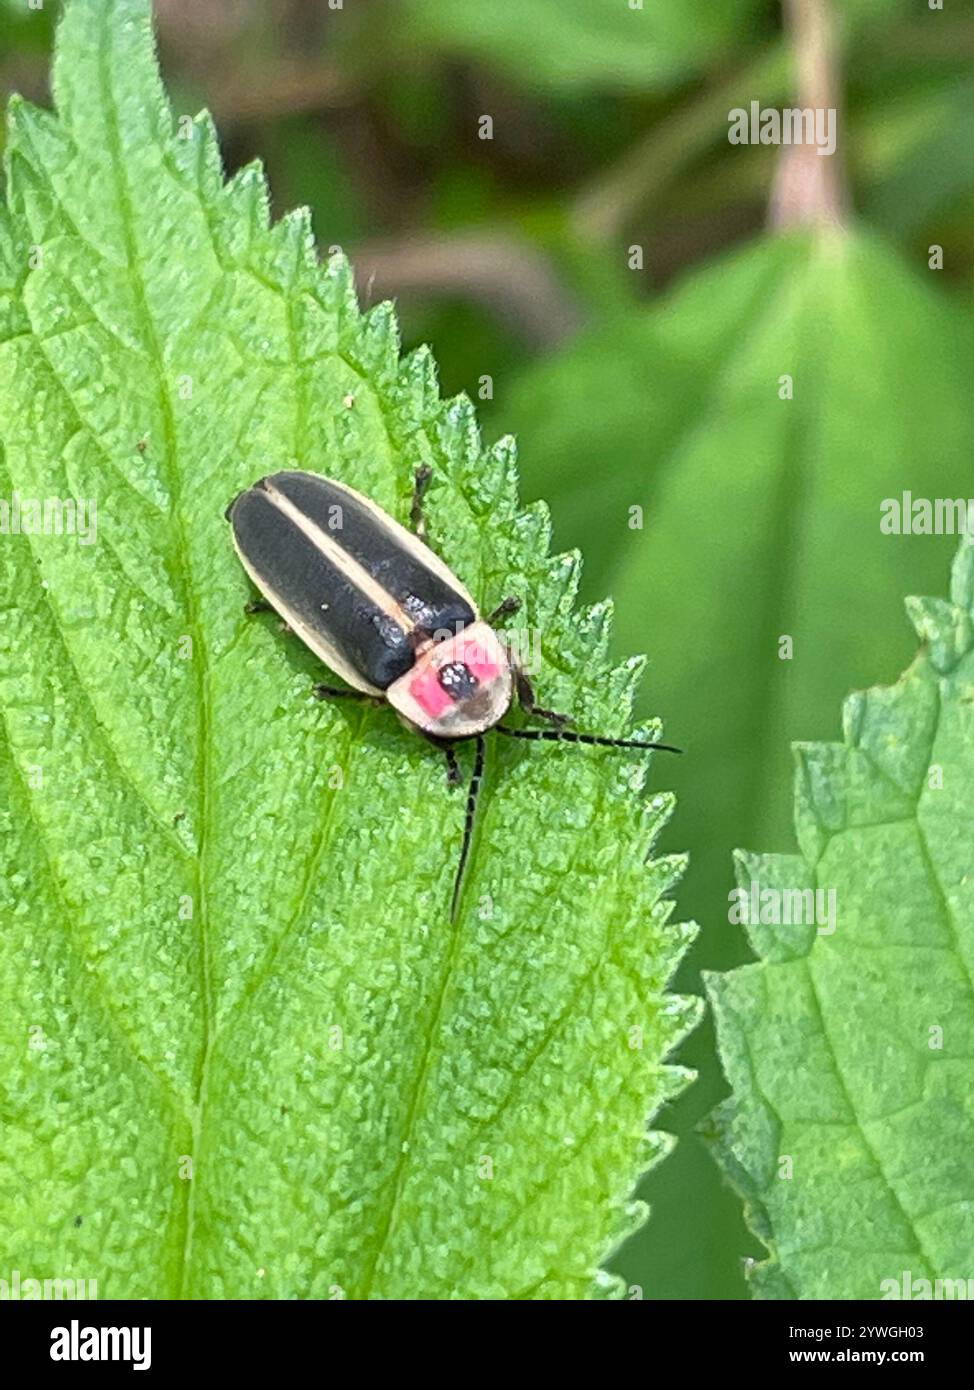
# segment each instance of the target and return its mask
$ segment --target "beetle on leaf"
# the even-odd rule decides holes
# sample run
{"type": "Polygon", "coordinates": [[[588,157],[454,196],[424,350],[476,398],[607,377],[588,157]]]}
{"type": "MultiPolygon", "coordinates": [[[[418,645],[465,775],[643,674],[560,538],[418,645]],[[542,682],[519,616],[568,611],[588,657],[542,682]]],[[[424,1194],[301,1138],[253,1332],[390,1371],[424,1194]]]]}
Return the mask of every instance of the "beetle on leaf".
{"type": "Polygon", "coordinates": [[[493,625],[517,611],[520,601],[510,597],[484,619],[470,593],[427,544],[423,501],[433,472],[427,466],[416,470],[410,532],[362,494],[342,483],[304,471],[282,471],[264,478],[239,494],[227,509],[238,557],[264,599],[247,610],[276,609],[290,630],[350,687],[315,686],[316,696],[389,703],[404,724],[444,750],[451,785],[460,779],[454,744],[475,739],[476,755],[468,796],[462,845],[453,887],[451,919],[456,916],[484,767],[484,734],[492,729],[513,739],[680,752],[669,744],[582,733],[569,728],[570,717],[537,705],[531,680],[493,625]],[[502,723],[516,696],[523,712],[550,725],[543,729],[515,728],[502,723]]]}

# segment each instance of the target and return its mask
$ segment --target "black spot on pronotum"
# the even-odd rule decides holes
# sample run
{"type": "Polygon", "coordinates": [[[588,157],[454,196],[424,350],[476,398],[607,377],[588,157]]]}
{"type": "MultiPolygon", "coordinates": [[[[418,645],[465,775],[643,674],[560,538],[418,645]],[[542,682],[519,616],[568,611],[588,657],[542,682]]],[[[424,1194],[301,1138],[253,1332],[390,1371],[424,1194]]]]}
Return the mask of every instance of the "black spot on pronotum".
{"type": "Polygon", "coordinates": [[[452,662],[443,666],[438,675],[438,681],[445,692],[455,701],[462,700],[474,694],[477,689],[478,682],[465,664],[458,662],[452,662]]]}

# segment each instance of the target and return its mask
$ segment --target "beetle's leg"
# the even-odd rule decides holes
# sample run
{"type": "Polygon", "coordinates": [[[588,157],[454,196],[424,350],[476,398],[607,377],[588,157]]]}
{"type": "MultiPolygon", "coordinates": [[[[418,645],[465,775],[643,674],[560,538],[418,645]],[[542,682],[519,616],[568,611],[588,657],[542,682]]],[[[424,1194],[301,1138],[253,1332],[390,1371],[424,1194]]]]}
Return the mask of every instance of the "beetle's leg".
{"type": "Polygon", "coordinates": [[[455,750],[455,745],[436,736],[425,732],[421,735],[431,744],[444,754],[447,764],[447,783],[450,788],[460,783],[461,773],[455,750]]]}
{"type": "Polygon", "coordinates": [[[416,470],[414,477],[414,486],[410,516],[412,528],[419,539],[425,542],[427,534],[426,521],[424,511],[424,498],[433,474],[432,468],[426,464],[416,470]]]}
{"type": "Polygon", "coordinates": [[[445,744],[443,748],[447,763],[447,780],[448,786],[452,787],[458,785],[461,779],[460,769],[454,748],[452,744],[445,744]]]}
{"type": "MultiPolygon", "coordinates": [[[[268,600],[261,598],[250,601],[244,605],[244,610],[247,615],[253,615],[277,611],[268,600]]],[[[283,619],[279,625],[280,631],[286,634],[290,635],[293,630],[283,619]]]]}
{"type": "Polygon", "coordinates": [[[519,611],[521,604],[520,598],[513,596],[508,596],[489,614],[485,620],[489,625],[494,626],[500,619],[510,616],[519,611]]]}
{"type": "Polygon", "coordinates": [[[335,687],[324,684],[316,684],[313,688],[313,695],[319,699],[349,699],[361,703],[368,703],[377,706],[383,702],[377,697],[365,692],[350,688],[335,687]]]}
{"type": "MultiPolygon", "coordinates": [[[[517,696],[521,708],[528,714],[547,721],[557,726],[563,726],[572,723],[571,716],[548,709],[537,704],[532,682],[509,648],[508,652],[515,681],[517,696]]],[[[517,612],[521,606],[521,600],[515,596],[509,596],[485,619],[492,627],[497,620],[517,612]]]]}
{"type": "Polygon", "coordinates": [[[476,752],[473,772],[468,793],[463,836],[460,855],[455,876],[451,905],[451,922],[456,920],[459,904],[465,869],[472,841],[477,805],[483,776],[485,757],[485,739],[481,734],[476,736],[476,752]]]}
{"type": "Polygon", "coordinates": [[[668,751],[680,754],[683,750],[675,746],[648,740],[620,738],[589,734],[561,728],[539,730],[507,727],[501,723],[494,726],[497,732],[516,739],[532,741],[552,741],[602,747],[643,749],[668,751]]]}
{"type": "Polygon", "coordinates": [[[533,685],[523,669],[516,665],[513,669],[518,700],[521,707],[527,714],[547,721],[558,726],[562,726],[572,722],[571,716],[559,713],[538,705],[535,701],[533,685]]]}

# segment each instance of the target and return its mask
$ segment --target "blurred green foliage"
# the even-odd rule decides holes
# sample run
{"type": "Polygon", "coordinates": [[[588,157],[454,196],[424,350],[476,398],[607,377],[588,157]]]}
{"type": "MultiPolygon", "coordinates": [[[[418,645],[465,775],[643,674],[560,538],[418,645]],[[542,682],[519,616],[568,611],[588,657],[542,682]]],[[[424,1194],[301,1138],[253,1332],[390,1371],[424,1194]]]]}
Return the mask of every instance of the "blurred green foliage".
{"type": "MultiPolygon", "coordinates": [[[[840,164],[851,209],[840,234],[769,232],[767,212],[781,152],[727,143],[730,107],[797,103],[796,63],[775,0],[647,0],[642,9],[614,0],[346,0],[340,9],[293,0],[157,0],[166,80],[188,113],[209,104],[220,121],[228,167],[264,156],[278,209],[309,203],[321,245],[342,244],[356,263],[363,298],[396,297],[410,345],[431,341],[448,390],[468,390],[491,432],[520,434],[524,496],[549,500],[558,542],[583,549],[586,596],[615,595],[617,650],[650,652],[642,709],[659,714],[690,755],[665,777],[681,794],[667,847],[690,849],[691,868],[679,906],[704,928],[680,986],[699,990],[699,969],[722,969],[748,955],[741,933],[726,922],[735,846],[791,849],[789,740],[833,737],[838,700],[856,684],[894,677],[912,653],[908,627],[896,617],[905,592],[942,592],[952,540],[881,536],[878,505],[886,495],[972,495],[974,168],[971,157],[974,15],[900,0],[833,0],[840,164]],[[928,269],[930,245],[943,246],[944,270],[928,269]],[[793,659],[778,658],[780,635],[794,637],[793,659]],[[493,117],[493,139],[477,138],[482,115],[493,117]],[[793,377],[793,400],[779,398],[782,375],[793,377]],[[643,508],[643,530],[630,529],[631,507],[643,508]],[[642,269],[630,269],[632,246],[642,248],[642,269]]],[[[744,1297],[741,1260],[759,1251],[694,1128],[724,1091],[707,1025],[682,1050],[702,1079],[662,1120],[686,1138],[646,1184],[654,1218],[615,1263],[649,1297],[744,1297]]],[[[0,0],[0,68],[5,84],[42,101],[53,6],[29,12],[23,0],[0,0]]]]}
{"type": "MultiPolygon", "coordinates": [[[[605,329],[521,377],[505,416],[519,434],[533,490],[557,497],[562,540],[583,547],[597,588],[614,594],[619,649],[645,648],[651,656],[644,708],[665,712],[669,732],[689,753],[667,779],[680,798],[670,840],[691,849],[691,865],[680,903],[705,926],[697,956],[713,970],[747,959],[741,932],[726,922],[734,846],[792,846],[789,740],[837,736],[836,704],[849,688],[895,677],[911,656],[913,640],[896,598],[942,586],[954,544],[948,537],[889,537],[879,531],[879,502],[908,488],[918,496],[971,495],[974,423],[967,396],[974,373],[974,326],[873,239],[845,233],[839,238],[782,237],[752,246],[698,272],[659,305],[605,329]],[[629,530],[629,507],[643,508],[644,530],[629,530]],[[793,399],[779,399],[779,376],[793,379],[793,399]],[[793,638],[793,658],[779,658],[780,637],[793,638]]],[[[704,1269],[730,1289],[741,1248],[735,1214],[722,1205],[704,1161],[691,1177],[680,1168],[701,1159],[692,1139],[647,1184],[657,1203],[656,1235],[644,1242],[650,1276],[692,1295],[704,1269]],[[690,1181],[714,1187],[714,1208],[695,1224],[685,1217],[690,1181]],[[680,1263],[678,1276],[660,1245],[664,1222],[680,1263]]],[[[686,1124],[707,1112],[716,1095],[710,1032],[700,1031],[683,1051],[704,1075],[679,1108],[686,1124]]]]}
{"type": "Polygon", "coordinates": [[[662,89],[692,74],[730,48],[745,44],[750,24],[769,8],[764,0],[670,0],[665,6],[633,0],[534,0],[529,5],[507,0],[485,6],[465,0],[404,0],[405,35],[438,52],[467,54],[474,60],[491,64],[528,88],[572,91],[617,89],[639,93],[662,89]]]}

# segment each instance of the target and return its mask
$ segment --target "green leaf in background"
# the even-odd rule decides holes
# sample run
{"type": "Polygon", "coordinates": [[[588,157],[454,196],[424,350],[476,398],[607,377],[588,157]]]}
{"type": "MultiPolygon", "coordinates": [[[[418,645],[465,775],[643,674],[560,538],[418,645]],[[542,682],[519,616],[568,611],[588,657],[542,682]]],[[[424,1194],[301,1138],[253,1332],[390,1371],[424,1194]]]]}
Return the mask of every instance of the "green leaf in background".
{"type": "Polygon", "coordinates": [[[844,705],[844,743],[797,746],[796,820],[801,856],[738,856],[738,884],[834,893],[834,918],[822,929],[751,924],[747,933],[761,961],[707,980],[722,1057],[734,1093],[716,1115],[721,1160],[744,1194],[755,1231],[770,1248],[770,1258],[753,1268],[753,1286],[760,1296],[824,1298],[932,1297],[933,1280],[969,1280],[974,1225],[974,826],[974,546],[964,541],[955,563],[951,599],[910,600],[907,608],[924,645],[921,654],[896,686],[855,694],[844,705]]]}
{"type": "Polygon", "coordinates": [[[897,92],[875,108],[864,126],[864,157],[871,173],[864,199],[866,211],[872,220],[896,233],[912,235],[925,225],[931,228],[930,240],[947,246],[950,269],[956,270],[960,254],[969,261],[971,236],[969,225],[961,237],[944,234],[943,221],[934,225],[933,218],[944,219],[959,199],[963,209],[970,202],[973,178],[968,152],[974,142],[974,87],[968,62],[963,81],[949,73],[921,85],[915,93],[897,92]]]}
{"type": "Polygon", "coordinates": [[[95,499],[97,543],[62,534],[2,538],[3,882],[0,970],[2,1249],[23,1275],[97,1278],[100,1297],[573,1297],[619,1289],[596,1265],[644,1215],[627,1194],[664,1143],[645,1120],[685,1079],[662,1059],[697,1017],[697,1005],[663,992],[691,932],[667,923],[679,859],[644,863],[671,799],[642,796],[644,761],[492,745],[482,815],[456,929],[446,915],[463,817],[463,796],[447,797],[441,760],[381,710],[343,711],[313,701],[314,661],[296,642],[242,611],[248,593],[222,512],[237,490],[263,474],[294,464],[345,478],[403,517],[415,465],[433,464],[432,538],[488,607],[511,589],[527,599],[526,622],[544,637],[540,690],[585,726],[624,730],[639,662],[607,665],[608,607],[575,611],[576,562],[548,556],[545,510],[517,511],[511,442],[483,450],[468,402],[440,402],[428,352],[401,361],[389,306],[360,317],[343,262],[319,268],[305,214],[268,227],[266,187],[253,166],[225,184],[209,119],[174,124],[155,69],[147,4],[131,0],[78,0],[65,10],[54,75],[57,116],[15,103],[8,152],[8,209],[0,222],[0,421],[6,497],[95,499]]]}
{"type": "Polygon", "coordinates": [[[48,51],[53,27],[53,7],[34,9],[19,0],[0,0],[0,55],[15,50],[31,53],[48,51]]]}
{"type": "Polygon", "coordinates": [[[423,44],[486,61],[529,87],[560,89],[616,88],[647,92],[673,85],[720,55],[723,49],[739,44],[749,25],[766,8],[761,0],[668,0],[664,6],[649,0],[636,9],[623,0],[509,0],[485,4],[477,0],[396,0],[392,13],[402,27],[402,42],[423,44]]]}
{"type": "MultiPolygon", "coordinates": [[[[882,244],[855,230],[836,237],[783,236],[736,254],[687,278],[652,309],[632,313],[524,375],[511,392],[497,391],[497,409],[518,432],[527,495],[558,493],[553,515],[560,542],[585,547],[587,581],[597,592],[606,584],[617,597],[617,640],[651,653],[647,699],[668,711],[669,733],[689,750],[673,773],[681,806],[674,832],[691,853],[684,894],[704,929],[694,960],[720,970],[745,958],[741,932],[726,919],[732,852],[738,844],[780,842],[790,833],[788,744],[792,738],[829,736],[828,714],[848,689],[895,676],[909,658],[908,634],[895,622],[890,595],[935,589],[955,543],[949,537],[885,536],[880,531],[880,502],[908,490],[922,497],[971,496],[974,449],[969,383],[974,379],[974,327],[935,287],[936,273],[910,270],[882,244]],[[633,506],[642,507],[643,529],[629,528],[633,506]],[[783,635],[794,640],[791,659],[779,655],[783,635]],[[784,376],[792,377],[792,399],[780,399],[784,376]]],[[[719,1185],[700,1141],[690,1138],[647,1184],[656,1238],[624,1252],[625,1277],[678,1297],[742,1295],[740,1260],[748,1245],[734,1201],[719,1185]],[[685,1193],[698,1194],[689,1213],[685,1193]]],[[[702,1079],[666,1122],[686,1131],[715,1103],[723,1087],[705,1029],[684,1050],[702,1079]]],[[[700,987],[688,971],[682,985],[700,987]]]]}

